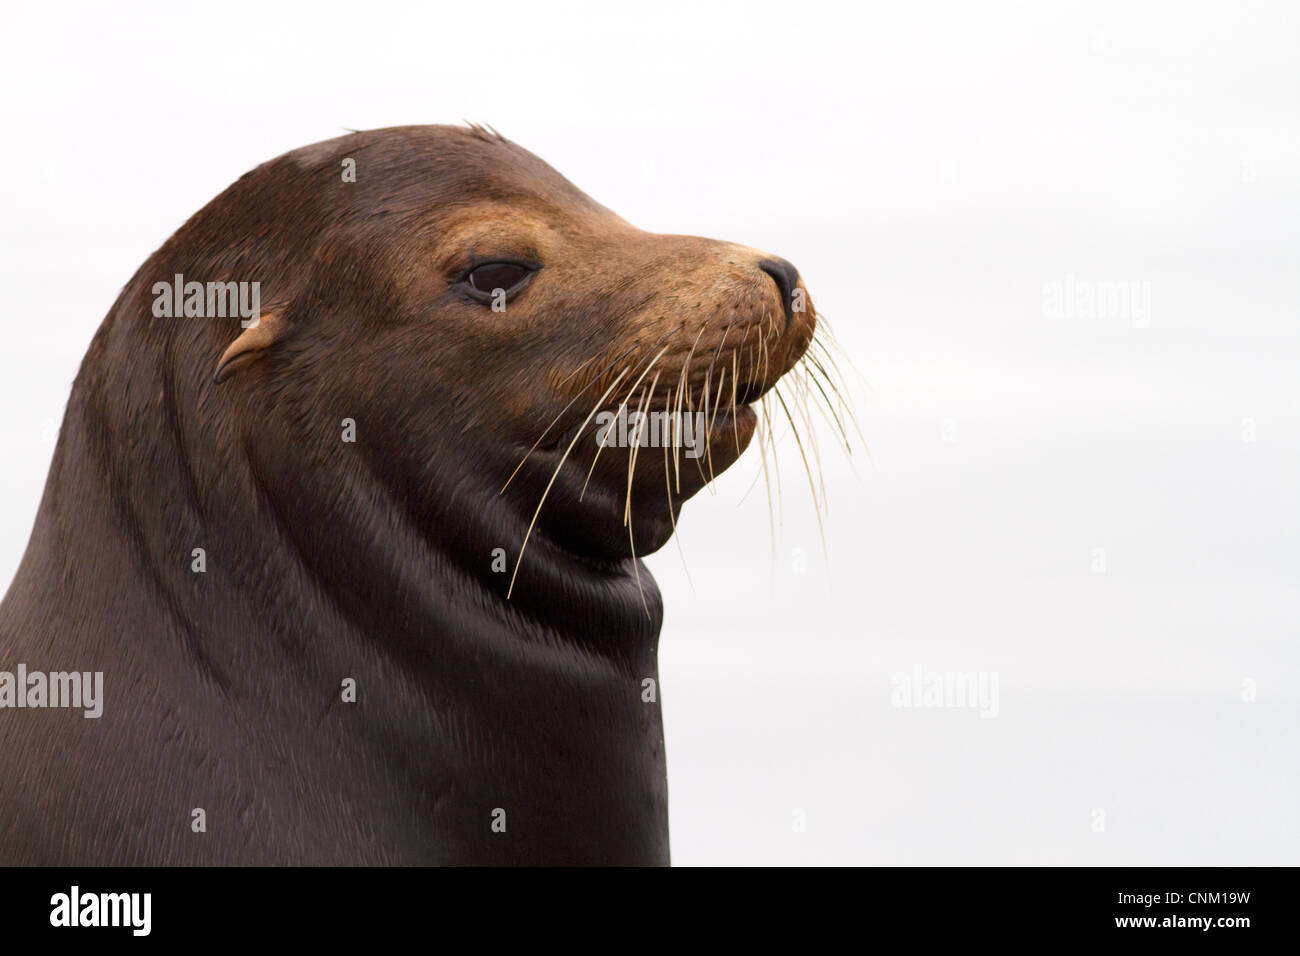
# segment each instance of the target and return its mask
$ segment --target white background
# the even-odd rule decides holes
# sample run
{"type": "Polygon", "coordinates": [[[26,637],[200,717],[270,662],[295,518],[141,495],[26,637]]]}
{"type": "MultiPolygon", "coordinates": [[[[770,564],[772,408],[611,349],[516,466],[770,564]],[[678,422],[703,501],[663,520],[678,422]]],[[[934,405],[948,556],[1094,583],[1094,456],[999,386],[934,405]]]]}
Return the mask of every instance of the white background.
{"type": "Polygon", "coordinates": [[[4,96],[0,247],[5,312],[0,360],[0,583],[11,579],[30,529],[72,377],[95,329],[126,279],[181,222],[247,169],[286,150],[357,128],[468,120],[491,123],[635,224],[657,231],[704,234],[767,249],[794,261],[861,374],[855,397],[869,450],[846,463],[821,430],[831,567],[825,567],[795,447],[783,447],[784,522],[773,546],[762,488],[738,506],[758,464],[754,454],[686,509],[682,540],[693,588],[672,545],[650,560],[669,605],[661,648],[675,863],[1298,863],[1300,528],[1300,68],[1297,7],[1291,3],[851,4],[488,4],[309,4],[280,12],[263,4],[7,5],[0,59],[4,96]],[[891,707],[892,676],[914,669],[997,673],[999,712],[891,707]],[[1045,296],[1066,281],[1146,283],[1150,318],[1053,314],[1045,296]]]}

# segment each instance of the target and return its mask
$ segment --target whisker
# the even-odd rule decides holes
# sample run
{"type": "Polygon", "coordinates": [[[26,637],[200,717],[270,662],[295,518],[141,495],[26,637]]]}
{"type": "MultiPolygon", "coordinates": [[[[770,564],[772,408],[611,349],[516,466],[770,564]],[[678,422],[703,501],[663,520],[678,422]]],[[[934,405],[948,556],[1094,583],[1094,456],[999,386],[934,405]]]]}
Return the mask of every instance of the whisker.
{"type": "Polygon", "coordinates": [[[778,387],[773,390],[790,424],[806,470],[810,489],[813,499],[815,513],[822,545],[824,558],[829,566],[829,558],[821,512],[818,502],[817,492],[808,460],[796,426],[785,401],[778,387]]]}
{"type": "MultiPolygon", "coordinates": [[[[708,428],[709,432],[711,433],[716,423],[716,419],[721,407],[721,402],[715,398],[713,414],[710,420],[708,428]]],[[[719,380],[718,391],[720,395],[726,382],[726,378],[728,370],[724,365],[719,380]]]]}
{"type": "MultiPolygon", "coordinates": [[[[844,443],[847,455],[852,455],[852,447],[845,428],[834,403],[823,387],[821,382],[813,372],[818,366],[815,360],[811,364],[815,367],[806,372],[807,378],[817,389],[824,401],[825,407],[823,414],[829,413],[828,423],[833,420],[833,425],[839,432],[844,443]]],[[[828,381],[833,390],[834,385],[828,381]]]]}
{"type": "Polygon", "coordinates": [[[643,392],[644,398],[638,405],[638,425],[635,439],[629,459],[627,486],[627,498],[625,508],[625,522],[631,522],[631,502],[633,475],[640,446],[641,435],[646,428],[645,419],[645,411],[653,397],[659,376],[657,372],[649,387],[648,394],[643,392]]]}
{"type": "Polygon", "coordinates": [[[828,352],[825,343],[815,335],[813,342],[821,347],[834,371],[834,375],[810,352],[805,355],[820,372],[834,393],[845,416],[853,426],[864,447],[866,446],[866,441],[851,403],[846,399],[845,392],[849,390],[843,373],[828,352]]]}
{"type": "MultiPolygon", "coordinates": [[[[819,439],[807,406],[808,392],[806,383],[800,373],[802,370],[796,367],[785,377],[792,385],[793,392],[790,397],[806,435],[807,447],[811,455],[811,462],[817,466],[815,470],[815,480],[818,492],[817,500],[821,502],[822,510],[827,511],[826,491],[820,453],[819,439]]],[[[813,478],[812,471],[809,478],[813,478]]]]}
{"type": "MultiPolygon", "coordinates": [[[[638,348],[640,344],[634,344],[606,366],[602,371],[578,391],[546,427],[508,478],[498,495],[505,491],[532,454],[541,444],[550,430],[572,407],[586,390],[599,381],[620,361],[638,348]]],[[[561,385],[577,372],[572,372],[560,381],[561,385]]],[[[582,366],[589,364],[593,359],[588,359],[582,366]]],[[[666,333],[660,340],[672,333],[666,333]]]]}
{"type": "MultiPolygon", "coordinates": [[[[689,383],[689,377],[690,365],[699,342],[710,323],[706,321],[702,327],[684,361],[680,380],[685,389],[685,399],[687,410],[693,414],[695,410],[689,383]]],[[[702,483],[707,484],[708,480],[704,474],[703,467],[698,456],[694,458],[702,483]]]]}
{"type": "Polygon", "coordinates": [[[737,416],[739,395],[738,390],[739,377],[738,372],[738,355],[744,344],[743,339],[740,348],[732,352],[732,387],[731,410],[733,426],[733,439],[737,456],[738,457],[741,451],[739,443],[739,424],[737,416]]]}
{"type": "Polygon", "coordinates": [[[636,555],[634,535],[634,527],[631,510],[633,477],[637,455],[640,445],[641,434],[644,427],[643,410],[646,404],[653,396],[654,389],[658,379],[657,373],[648,395],[643,392],[643,399],[638,404],[637,428],[633,440],[632,448],[629,458],[624,522],[627,527],[635,581],[647,618],[651,617],[639,574],[639,562],[636,555]]]}
{"type": "Polygon", "coordinates": [[[512,594],[524,553],[541,510],[550,491],[563,465],[588,424],[602,405],[627,373],[629,369],[624,369],[595,404],[567,447],[544,491],[526,532],[508,589],[507,596],[508,601],[512,594]]]}
{"type": "MultiPolygon", "coordinates": [[[[628,395],[614,409],[616,415],[627,407],[627,402],[645,376],[654,366],[667,349],[665,345],[654,357],[650,359],[649,363],[629,389],[628,395]]],[[[579,501],[583,500],[587,488],[605,444],[601,443],[597,448],[579,496],[579,501]]]]}
{"type": "Polygon", "coordinates": [[[670,412],[669,417],[672,423],[673,435],[672,445],[673,449],[673,471],[675,478],[677,491],[680,495],[680,462],[681,430],[679,413],[673,413],[673,407],[679,402],[679,395],[676,389],[671,389],[667,401],[666,409],[670,412]]]}
{"type": "MultiPolygon", "coordinates": [[[[710,476],[710,488],[715,478],[711,455],[711,437],[716,417],[717,398],[714,402],[715,408],[712,418],[709,414],[709,390],[718,357],[732,328],[730,323],[724,329],[723,334],[713,352],[705,379],[705,396],[704,415],[709,421],[705,436],[706,459],[708,463],[710,476]]],[[[720,380],[718,389],[720,395],[722,380],[720,380]]],[[[723,371],[725,379],[725,365],[723,371]]]]}
{"type": "MultiPolygon", "coordinates": [[[[765,395],[761,401],[762,412],[765,421],[769,427],[764,431],[772,454],[772,471],[776,486],[777,526],[783,528],[784,524],[783,505],[783,494],[779,456],[777,452],[774,420],[765,395]]],[[[775,549],[772,557],[775,562],[775,549]]]]}
{"type": "Polygon", "coordinates": [[[760,430],[760,447],[762,466],[762,474],[765,487],[769,516],[769,527],[773,569],[776,563],[776,528],[772,496],[772,491],[767,454],[767,446],[769,439],[769,421],[765,396],[761,402],[762,416],[758,426],[760,430]]]}

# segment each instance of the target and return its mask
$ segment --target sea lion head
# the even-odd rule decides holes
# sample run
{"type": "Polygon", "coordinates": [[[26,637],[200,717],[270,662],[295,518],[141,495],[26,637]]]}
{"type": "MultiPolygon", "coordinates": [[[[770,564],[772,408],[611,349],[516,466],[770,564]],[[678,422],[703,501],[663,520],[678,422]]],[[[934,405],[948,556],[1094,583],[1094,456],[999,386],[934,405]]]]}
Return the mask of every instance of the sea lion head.
{"type": "MultiPolygon", "coordinates": [[[[366,131],[296,150],[247,174],[189,221],[137,275],[136,297],[182,274],[187,281],[259,283],[261,312],[257,324],[245,329],[230,317],[195,323],[165,344],[179,389],[193,389],[202,441],[239,444],[230,454],[247,455],[264,488],[282,488],[295,471],[302,491],[331,502],[357,481],[376,479],[409,519],[429,532],[472,513],[509,513],[483,534],[518,562],[526,542],[542,538],[586,558],[605,562],[654,551],[670,537],[683,502],[737,460],[755,434],[757,404],[806,352],[816,327],[816,315],[795,267],[776,256],[735,243],[642,231],[596,202],[527,150],[480,128],[428,126],[366,131]],[[355,442],[343,437],[344,421],[353,423],[355,442]]],[[[156,320],[133,333],[138,342],[162,341],[156,320]]]]}

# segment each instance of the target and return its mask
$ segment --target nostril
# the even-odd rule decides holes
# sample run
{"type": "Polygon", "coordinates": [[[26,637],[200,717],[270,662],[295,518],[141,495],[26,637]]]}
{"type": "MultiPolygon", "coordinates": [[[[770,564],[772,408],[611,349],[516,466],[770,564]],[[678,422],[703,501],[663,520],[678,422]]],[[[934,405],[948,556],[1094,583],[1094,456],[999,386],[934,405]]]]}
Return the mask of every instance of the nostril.
{"type": "Polygon", "coordinates": [[[787,328],[791,322],[793,315],[793,296],[799,278],[797,269],[788,260],[777,258],[759,260],[758,267],[775,281],[779,290],[783,304],[787,328]]]}

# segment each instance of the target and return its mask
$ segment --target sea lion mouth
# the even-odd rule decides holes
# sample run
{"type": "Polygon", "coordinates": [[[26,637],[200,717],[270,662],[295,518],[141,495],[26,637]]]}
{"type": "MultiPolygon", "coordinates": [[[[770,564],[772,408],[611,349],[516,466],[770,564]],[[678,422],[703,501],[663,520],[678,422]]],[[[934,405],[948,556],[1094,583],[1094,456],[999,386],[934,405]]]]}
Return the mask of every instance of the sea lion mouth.
{"type": "MultiPolygon", "coordinates": [[[[659,391],[653,401],[649,395],[641,403],[630,397],[610,399],[589,412],[571,407],[562,412],[544,436],[533,446],[535,451],[564,453],[585,431],[595,433],[607,416],[634,415],[646,416],[665,415],[675,424],[685,416],[695,414],[703,416],[711,431],[724,424],[730,426],[755,424],[758,417],[756,405],[777,387],[777,380],[766,382],[745,380],[733,390],[729,387],[711,392],[707,401],[701,401],[703,393],[694,395],[689,403],[682,399],[674,404],[675,392],[671,390],[659,391]]],[[[658,442],[642,447],[657,447],[658,442]]]]}
{"type": "Polygon", "coordinates": [[[776,382],[765,383],[745,380],[737,387],[734,402],[737,409],[750,406],[761,399],[775,387],[776,382]]]}
{"type": "MultiPolygon", "coordinates": [[[[713,405],[708,410],[697,408],[676,410],[664,407],[639,409],[633,404],[614,402],[603,406],[590,416],[568,423],[562,430],[556,429],[533,447],[536,452],[564,453],[583,433],[590,433],[595,438],[602,424],[610,416],[642,416],[648,421],[654,416],[664,416],[672,425],[690,415],[701,415],[714,432],[724,424],[730,427],[735,424],[747,425],[756,423],[759,414],[756,406],[763,396],[770,392],[773,386],[753,386],[746,399],[733,404],[729,401],[713,405]]],[[[652,441],[637,446],[643,448],[657,448],[661,442],[652,441]]]]}

